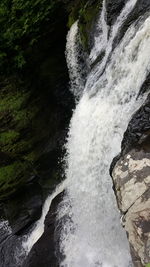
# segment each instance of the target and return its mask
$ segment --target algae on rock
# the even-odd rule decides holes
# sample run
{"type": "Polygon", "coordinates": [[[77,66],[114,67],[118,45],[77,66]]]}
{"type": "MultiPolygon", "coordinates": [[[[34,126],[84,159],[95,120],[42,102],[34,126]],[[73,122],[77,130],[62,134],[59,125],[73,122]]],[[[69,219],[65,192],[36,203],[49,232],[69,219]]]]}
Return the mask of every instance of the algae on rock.
{"type": "Polygon", "coordinates": [[[1,69],[0,78],[0,200],[5,199],[34,176],[39,178],[43,187],[44,183],[53,185],[61,179],[61,175],[57,165],[58,158],[61,157],[61,148],[74,103],[73,98],[68,89],[69,78],[64,54],[66,42],[66,35],[69,27],[78,18],[81,37],[81,44],[88,53],[90,40],[90,31],[100,9],[100,5],[98,0],[81,1],[77,0],[50,1],[44,0],[44,2],[36,1],[15,0],[12,5],[10,0],[5,1],[3,0],[0,5],[0,25],[4,25],[3,30],[0,35],[3,41],[0,46],[1,69]],[[45,179],[49,176],[50,182],[45,179]],[[44,157],[46,164],[43,162],[44,157]]]}
{"type": "Polygon", "coordinates": [[[92,29],[92,25],[93,26],[100,11],[101,5],[102,5],[102,1],[95,0],[91,0],[87,1],[84,0],[80,1],[73,1],[71,5],[70,6],[70,11],[68,23],[68,26],[71,27],[71,26],[75,21],[79,19],[79,28],[81,40],[81,45],[82,43],[83,49],[87,52],[89,52],[90,44],[90,37],[92,29]]]}

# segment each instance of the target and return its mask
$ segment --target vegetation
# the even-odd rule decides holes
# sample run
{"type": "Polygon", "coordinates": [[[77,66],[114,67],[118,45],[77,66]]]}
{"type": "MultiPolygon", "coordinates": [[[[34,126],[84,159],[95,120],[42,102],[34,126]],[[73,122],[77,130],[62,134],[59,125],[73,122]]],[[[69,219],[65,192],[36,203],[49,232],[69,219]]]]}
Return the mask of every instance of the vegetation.
{"type": "Polygon", "coordinates": [[[53,20],[54,12],[61,5],[65,3],[67,8],[70,13],[68,25],[70,26],[80,16],[82,21],[81,25],[81,31],[83,38],[83,42],[86,43],[84,29],[83,25],[86,24],[86,28],[88,28],[93,18],[96,14],[98,5],[96,4],[100,1],[91,1],[80,0],[72,1],[66,0],[68,1],[55,0],[12,0],[2,0],[0,3],[0,29],[1,27],[0,36],[0,73],[2,74],[11,73],[15,70],[16,71],[23,69],[26,65],[28,60],[28,56],[33,47],[44,33],[46,26],[53,20]]]}
{"type": "Polygon", "coordinates": [[[43,33],[43,24],[48,23],[51,19],[52,13],[57,6],[58,0],[41,0],[43,1],[37,0],[2,0],[0,3],[0,29],[1,27],[0,36],[0,73],[12,72],[15,68],[16,70],[21,69],[25,66],[27,59],[27,53],[39,39],[43,33]]]}
{"type": "MultiPolygon", "coordinates": [[[[82,44],[86,50],[88,47],[88,33],[93,21],[99,9],[98,0],[41,0],[0,0],[0,25],[1,29],[0,34],[0,199],[6,198],[33,175],[44,178],[44,171],[41,171],[42,167],[47,158],[48,164],[44,169],[47,170],[50,162],[55,152],[49,154],[47,148],[51,142],[55,149],[55,140],[64,126],[69,116],[68,113],[69,106],[65,104],[66,99],[64,95],[60,96],[63,90],[67,88],[68,76],[64,54],[67,30],[76,19],[80,19],[80,28],[82,44]],[[42,159],[45,154],[45,159],[43,163],[42,159]]],[[[59,179],[58,174],[51,168],[51,183],[59,179]]]]}
{"type": "Polygon", "coordinates": [[[19,135],[19,133],[13,130],[9,130],[6,132],[2,132],[0,136],[0,145],[2,145],[2,146],[6,144],[10,145],[18,139],[19,135]]]}

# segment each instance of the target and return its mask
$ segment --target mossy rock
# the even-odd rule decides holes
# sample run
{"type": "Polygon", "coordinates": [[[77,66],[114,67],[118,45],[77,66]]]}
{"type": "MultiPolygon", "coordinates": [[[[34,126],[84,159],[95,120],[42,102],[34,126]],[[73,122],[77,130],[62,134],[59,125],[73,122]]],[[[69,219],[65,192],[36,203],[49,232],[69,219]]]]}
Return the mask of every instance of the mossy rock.
{"type": "Polygon", "coordinates": [[[81,41],[83,48],[87,51],[89,51],[90,47],[90,34],[93,26],[96,21],[97,18],[101,8],[102,2],[103,1],[99,1],[95,0],[97,1],[88,1],[84,7],[80,10],[79,23],[79,27],[81,39],[81,41]]]}
{"type": "MultiPolygon", "coordinates": [[[[65,0],[63,1],[49,1],[45,0],[45,5],[38,2],[42,11],[42,17],[38,17],[39,24],[34,25],[30,34],[27,30],[26,39],[22,36],[23,31],[17,33],[18,35],[15,48],[13,41],[8,50],[8,54],[11,53],[6,58],[8,68],[4,68],[0,75],[0,192],[1,200],[8,197],[24,184],[33,176],[43,179],[44,175],[41,164],[41,159],[51,151],[52,155],[56,148],[60,151],[55,159],[56,164],[61,153],[60,144],[67,128],[73,107],[73,98],[67,87],[68,81],[68,73],[64,54],[66,41],[68,13],[68,9],[74,1],[65,0]],[[14,60],[20,60],[20,64],[24,57],[25,61],[24,66],[18,67],[14,64],[14,60]],[[46,5],[50,10],[44,16],[44,14],[46,5]],[[13,53],[14,49],[22,49],[17,51],[13,53]],[[52,2],[55,6],[50,6],[52,2]],[[19,58],[22,53],[23,58],[19,58]]],[[[56,165],[53,170],[47,172],[51,181],[50,186],[59,180],[59,172],[55,171],[56,165]]],[[[21,19],[24,14],[29,15],[26,9],[25,13],[18,13],[13,16],[14,23],[21,19]]],[[[35,5],[34,1],[28,1],[27,5],[35,5]]],[[[12,30],[12,34],[16,39],[16,34],[12,30]]],[[[41,10],[37,9],[35,11],[35,15],[41,10]]],[[[26,1],[21,1],[21,3],[26,5],[26,1]]],[[[49,163],[45,168],[49,169],[49,163]]],[[[24,26],[20,26],[22,31],[24,26]]],[[[31,19],[28,23],[32,23],[31,19]]]]}
{"type": "Polygon", "coordinates": [[[51,138],[55,138],[56,133],[60,127],[60,119],[57,119],[56,114],[56,110],[53,109],[53,106],[48,106],[45,100],[44,95],[43,97],[39,91],[36,95],[30,88],[26,88],[26,84],[12,79],[11,79],[4,82],[2,90],[0,92],[0,198],[1,200],[12,194],[32,176],[41,174],[37,172],[38,166],[38,159],[43,155],[46,145],[51,138]]]}
{"type": "Polygon", "coordinates": [[[98,15],[100,11],[100,9],[102,5],[102,1],[95,0],[91,0],[87,1],[81,0],[83,1],[74,1],[71,6],[70,9],[70,13],[68,21],[68,27],[70,28],[75,21],[78,20],[79,20],[79,28],[81,39],[81,43],[84,49],[84,50],[89,51],[90,33],[98,15]]]}
{"type": "Polygon", "coordinates": [[[24,183],[27,178],[27,177],[29,174],[29,172],[30,168],[28,163],[26,162],[16,161],[11,164],[0,168],[0,200],[15,192],[17,189],[19,187],[24,183]]]}
{"type": "Polygon", "coordinates": [[[17,138],[18,140],[20,134],[14,130],[9,130],[6,132],[2,132],[0,135],[0,146],[10,145],[17,141],[17,138]]]}

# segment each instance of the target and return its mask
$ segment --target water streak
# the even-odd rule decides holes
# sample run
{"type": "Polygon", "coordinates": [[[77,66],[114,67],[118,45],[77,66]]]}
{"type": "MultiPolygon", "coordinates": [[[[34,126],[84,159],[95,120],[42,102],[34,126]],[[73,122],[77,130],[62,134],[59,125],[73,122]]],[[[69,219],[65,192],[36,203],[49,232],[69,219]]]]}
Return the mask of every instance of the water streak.
{"type": "MultiPolygon", "coordinates": [[[[66,215],[71,216],[71,220],[66,222],[62,231],[61,238],[61,251],[65,255],[65,259],[61,262],[61,266],[70,267],[125,267],[132,266],[128,243],[125,233],[120,224],[119,215],[114,194],[112,188],[112,182],[109,173],[109,167],[112,160],[120,150],[120,146],[123,134],[133,113],[144,102],[144,97],[137,100],[138,93],[147,75],[150,71],[150,16],[141,22],[138,27],[133,23],[128,30],[120,43],[113,52],[105,70],[100,77],[99,72],[102,70],[105,59],[101,62],[97,63],[95,70],[89,73],[83,96],[77,106],[72,118],[66,146],[67,151],[66,166],[67,193],[64,199],[64,203],[71,203],[66,210],[66,215]]],[[[137,1],[129,0],[112,28],[111,40],[106,48],[107,57],[111,50],[112,40],[116,35],[120,26],[131,11],[137,1]]],[[[59,219],[65,215],[63,207],[58,214],[59,219]]],[[[93,50],[93,59],[97,56],[97,49],[93,50]]],[[[96,47],[98,42],[95,42],[96,47]]],[[[100,44],[100,51],[102,46],[100,44]]]]}
{"type": "Polygon", "coordinates": [[[76,22],[75,22],[68,33],[67,37],[66,52],[66,59],[68,67],[70,80],[71,85],[70,88],[77,100],[78,99],[79,99],[81,95],[84,88],[84,84],[85,80],[84,77],[86,76],[87,70],[85,64],[80,64],[80,62],[79,62],[83,56],[83,52],[80,45],[80,41],[78,25],[78,21],[76,22]]]}
{"type": "Polygon", "coordinates": [[[33,230],[29,235],[24,238],[25,240],[22,244],[24,251],[25,249],[26,254],[28,254],[33,246],[38,240],[42,235],[44,231],[44,224],[45,218],[49,210],[52,200],[60,193],[66,188],[66,182],[68,181],[65,181],[59,185],[54,192],[50,195],[49,196],[46,200],[43,206],[42,212],[42,216],[41,217],[36,223],[33,230]]]}
{"type": "Polygon", "coordinates": [[[108,34],[109,28],[106,21],[106,1],[103,1],[102,11],[99,16],[98,20],[96,24],[95,34],[94,39],[94,44],[89,56],[89,60],[91,64],[93,63],[102,52],[104,52],[107,45],[108,39],[108,34]]]}
{"type": "MultiPolygon", "coordinates": [[[[134,7],[137,2],[137,0],[128,0],[125,6],[116,20],[116,21],[110,30],[110,32],[108,40],[106,44],[105,51],[105,55],[103,59],[102,60],[101,64],[97,65],[92,71],[92,75],[93,74],[95,78],[93,79],[88,78],[85,89],[91,91],[92,86],[94,85],[95,81],[99,79],[104,70],[106,66],[106,64],[112,51],[113,45],[113,43],[123,24],[128,16],[132,11],[134,7]]],[[[96,47],[96,50],[100,49],[99,48],[99,43],[95,43],[96,47]]],[[[105,12],[104,9],[105,5],[103,5],[103,12],[105,12]]],[[[106,29],[106,25],[104,29],[105,31],[106,29]]],[[[93,58],[91,58],[91,61],[93,61],[93,58]]],[[[107,30],[108,32],[108,29],[107,30]]],[[[108,33],[107,34],[108,36],[108,33]]],[[[91,73],[90,74],[91,76],[91,73]]]]}

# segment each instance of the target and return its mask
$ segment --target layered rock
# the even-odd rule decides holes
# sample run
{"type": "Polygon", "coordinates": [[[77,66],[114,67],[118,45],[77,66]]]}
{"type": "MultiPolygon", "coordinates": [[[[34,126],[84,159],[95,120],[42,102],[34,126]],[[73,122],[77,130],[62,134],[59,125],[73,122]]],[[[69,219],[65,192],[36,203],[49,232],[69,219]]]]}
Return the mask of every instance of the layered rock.
{"type": "Polygon", "coordinates": [[[124,226],[127,233],[131,248],[131,252],[133,259],[134,265],[138,267],[144,266],[150,262],[150,147],[149,143],[150,137],[150,124],[149,120],[150,116],[150,99],[149,95],[145,103],[134,115],[128,126],[127,130],[124,135],[124,138],[122,144],[122,150],[121,155],[119,160],[112,165],[116,165],[115,166],[112,172],[115,193],[117,198],[117,203],[122,215],[122,225],[124,226]]]}

